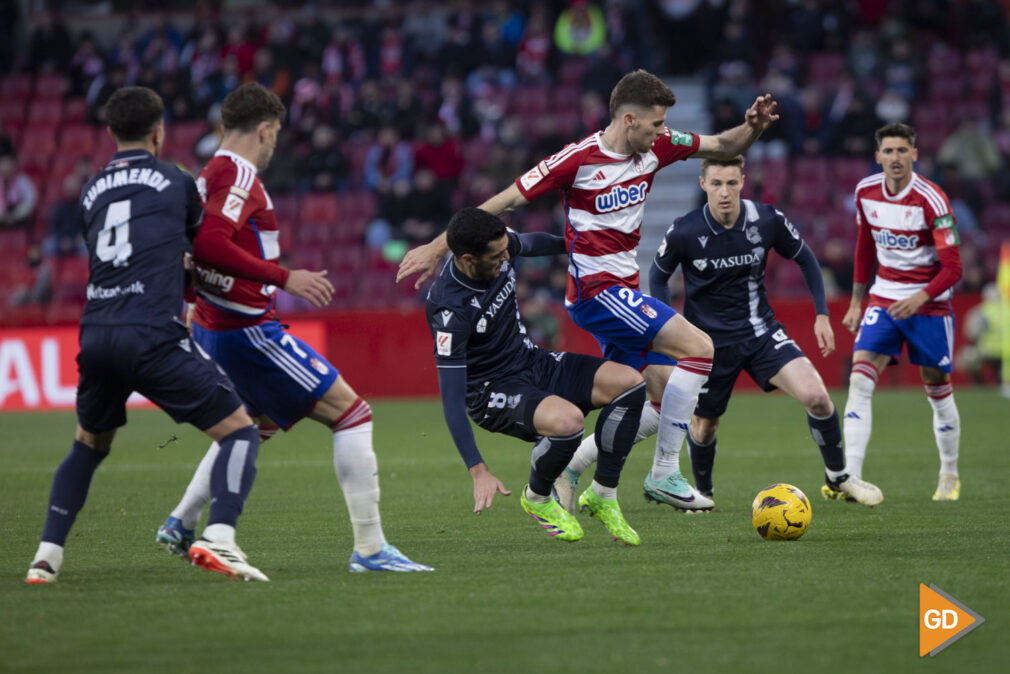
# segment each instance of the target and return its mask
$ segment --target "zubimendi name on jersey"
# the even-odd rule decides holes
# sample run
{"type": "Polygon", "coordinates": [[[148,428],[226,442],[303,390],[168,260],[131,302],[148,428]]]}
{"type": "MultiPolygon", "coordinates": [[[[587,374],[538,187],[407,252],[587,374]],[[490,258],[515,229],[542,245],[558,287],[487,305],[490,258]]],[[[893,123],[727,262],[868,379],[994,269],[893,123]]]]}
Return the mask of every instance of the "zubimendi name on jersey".
{"type": "Polygon", "coordinates": [[[108,190],[123,186],[134,184],[143,184],[159,192],[163,191],[172,183],[161,172],[150,168],[119,170],[97,179],[88,191],[83,201],[84,208],[89,211],[96,198],[108,190]]]}

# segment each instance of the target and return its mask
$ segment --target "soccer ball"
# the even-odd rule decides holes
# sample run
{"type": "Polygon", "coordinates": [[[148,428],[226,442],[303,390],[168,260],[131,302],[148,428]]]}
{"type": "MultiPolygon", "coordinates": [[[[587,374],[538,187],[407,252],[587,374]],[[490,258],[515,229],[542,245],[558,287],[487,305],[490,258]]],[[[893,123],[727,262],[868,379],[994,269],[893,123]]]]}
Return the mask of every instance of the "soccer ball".
{"type": "Polygon", "coordinates": [[[761,537],[767,540],[796,540],[805,533],[811,521],[812,513],[809,501],[800,489],[790,484],[780,483],[763,488],[756,496],[752,505],[752,522],[755,529],[761,537]]]}

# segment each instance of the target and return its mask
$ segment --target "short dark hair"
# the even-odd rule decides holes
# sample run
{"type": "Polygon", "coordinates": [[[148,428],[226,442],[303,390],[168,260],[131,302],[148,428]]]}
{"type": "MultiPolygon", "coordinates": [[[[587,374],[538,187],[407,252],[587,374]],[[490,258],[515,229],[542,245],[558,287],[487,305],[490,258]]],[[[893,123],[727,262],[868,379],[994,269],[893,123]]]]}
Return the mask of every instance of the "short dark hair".
{"type": "Polygon", "coordinates": [[[228,94],[224,99],[221,106],[221,113],[222,123],[225,131],[237,131],[243,133],[253,131],[260,123],[283,119],[286,113],[285,107],[277,95],[256,82],[250,82],[239,87],[228,94]]]}
{"type": "Polygon", "coordinates": [[[666,108],[674,106],[676,102],[676,95],[658,77],[642,69],[638,69],[623,76],[615,86],[611,93],[609,108],[611,119],[616,118],[617,112],[623,105],[630,104],[646,108],[650,108],[655,105],[660,105],[666,108]]]}
{"type": "Polygon", "coordinates": [[[905,138],[913,149],[916,145],[916,133],[912,126],[902,123],[892,123],[879,128],[874,134],[877,150],[881,147],[882,139],[889,137],[898,137],[905,138]]]}
{"type": "Polygon", "coordinates": [[[154,91],[146,87],[135,86],[118,88],[110,97],[105,105],[105,117],[110,130],[117,140],[127,142],[141,141],[151,134],[155,126],[164,118],[164,105],[160,96],[154,91]]]}
{"type": "Polygon", "coordinates": [[[742,174],[745,164],[745,160],[742,155],[738,155],[732,158],[728,159],[704,158],[701,164],[701,172],[703,177],[706,173],[707,169],[714,166],[735,166],[739,168],[742,174]]]}
{"type": "Polygon", "coordinates": [[[501,219],[479,208],[473,207],[465,207],[454,214],[450,220],[446,233],[448,246],[457,258],[467,253],[479,258],[486,253],[491,242],[501,238],[506,232],[506,225],[501,219]]]}

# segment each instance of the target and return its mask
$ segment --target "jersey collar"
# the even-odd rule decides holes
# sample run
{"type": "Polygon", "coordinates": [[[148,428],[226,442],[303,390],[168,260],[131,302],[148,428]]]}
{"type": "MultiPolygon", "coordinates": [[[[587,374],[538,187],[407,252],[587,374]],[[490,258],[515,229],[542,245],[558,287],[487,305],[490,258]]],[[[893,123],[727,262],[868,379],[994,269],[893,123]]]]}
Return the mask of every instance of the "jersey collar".
{"type": "Polygon", "coordinates": [[[917,178],[917,174],[913,170],[908,184],[901,192],[895,195],[890,194],[887,188],[886,175],[882,182],[882,194],[886,200],[894,202],[900,201],[906,197],[911,190],[917,178]]]}
{"type": "Polygon", "coordinates": [[[254,174],[258,174],[259,170],[254,164],[247,159],[231,151],[218,149],[213,156],[227,156],[237,163],[248,167],[254,174]]]}
{"type": "Polygon", "coordinates": [[[111,166],[116,163],[122,161],[139,161],[151,159],[154,159],[154,155],[145,150],[131,149],[132,150],[117,151],[107,165],[111,166]]]}
{"type": "Polygon", "coordinates": [[[485,292],[490,286],[492,282],[488,281],[481,281],[471,278],[456,268],[451,256],[447,262],[447,266],[452,277],[456,282],[470,290],[478,292],[485,292]]]}
{"type": "Polygon", "coordinates": [[[705,221],[714,235],[718,235],[732,230],[739,231],[743,231],[745,223],[747,219],[747,210],[742,203],[740,213],[736,221],[732,227],[726,228],[717,221],[711,214],[707,202],[702,209],[705,221]]]}

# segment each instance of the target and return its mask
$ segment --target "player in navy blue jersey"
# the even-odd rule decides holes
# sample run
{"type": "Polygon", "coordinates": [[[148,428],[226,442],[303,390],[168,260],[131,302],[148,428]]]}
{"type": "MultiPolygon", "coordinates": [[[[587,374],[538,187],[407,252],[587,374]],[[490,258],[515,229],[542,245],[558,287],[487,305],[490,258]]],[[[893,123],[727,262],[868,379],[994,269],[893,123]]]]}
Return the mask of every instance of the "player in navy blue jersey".
{"type": "Polygon", "coordinates": [[[86,303],[81,321],[77,407],[78,423],[72,448],[54,475],[42,540],[25,580],[32,584],[54,583],[62,565],[64,544],[78,512],[82,510],[94,472],[109,452],[117,428],[126,424],[125,402],[135,390],[165,410],[176,422],[190,422],[220,444],[221,450],[213,469],[214,503],[200,545],[206,552],[205,568],[233,577],[266,581],[268,577],[251,565],[235,542],[235,527],[255,477],[259,434],[225,374],[191,339],[178,313],[183,309],[184,274],[183,258],[201,222],[202,210],[196,184],[190,175],[157,159],[165,138],[162,101],[156,93],[140,86],[115,91],[106,105],[106,117],[118,150],[111,160],[83,189],[78,214],[91,261],[86,303]]]}
{"type": "MultiPolygon", "coordinates": [[[[823,356],[834,351],[834,336],[829,319],[819,263],[791,222],[776,208],[740,198],[744,182],[742,156],[729,160],[704,159],[699,183],[708,196],[707,204],[675,220],[667,232],[650,271],[650,290],[654,297],[669,303],[668,280],[679,265],[683,268],[685,291],[684,317],[711,337],[715,348],[712,372],[698,399],[687,437],[697,489],[711,498],[713,491],[712,471],[716,450],[716,431],[740,372],[745,370],[765,392],[780,388],[806,407],[809,430],[823,457],[828,484],[866,505],[875,505],[883,499],[879,488],[846,472],[841,430],[837,412],[817,370],[775,318],[764,285],[765,269],[770,251],[799,264],[817,312],[813,329],[823,356]]],[[[571,482],[593,459],[596,449],[586,442],[565,472],[571,482]]]]}
{"type": "Polygon", "coordinates": [[[577,541],[584,535],[577,519],[551,498],[552,487],[582,440],[585,413],[602,407],[594,434],[602,450],[592,486],[578,498],[583,511],[601,520],[614,538],[628,545],[638,545],[641,537],[625,522],[615,495],[621,470],[632,445],[645,399],[645,382],[633,368],[587,355],[547,352],[533,345],[520,320],[515,292],[516,276],[513,257],[564,254],[564,238],[542,233],[518,234],[508,229],[500,219],[478,208],[464,208],[452,217],[446,233],[452,255],[429,290],[425,309],[433,338],[444,415],[455,444],[473,478],[475,514],[491,506],[496,494],[511,494],[482,460],[467,415],[486,430],[508,434],[533,443],[530,479],[520,498],[523,508],[551,535],[566,541],[577,541]]]}

